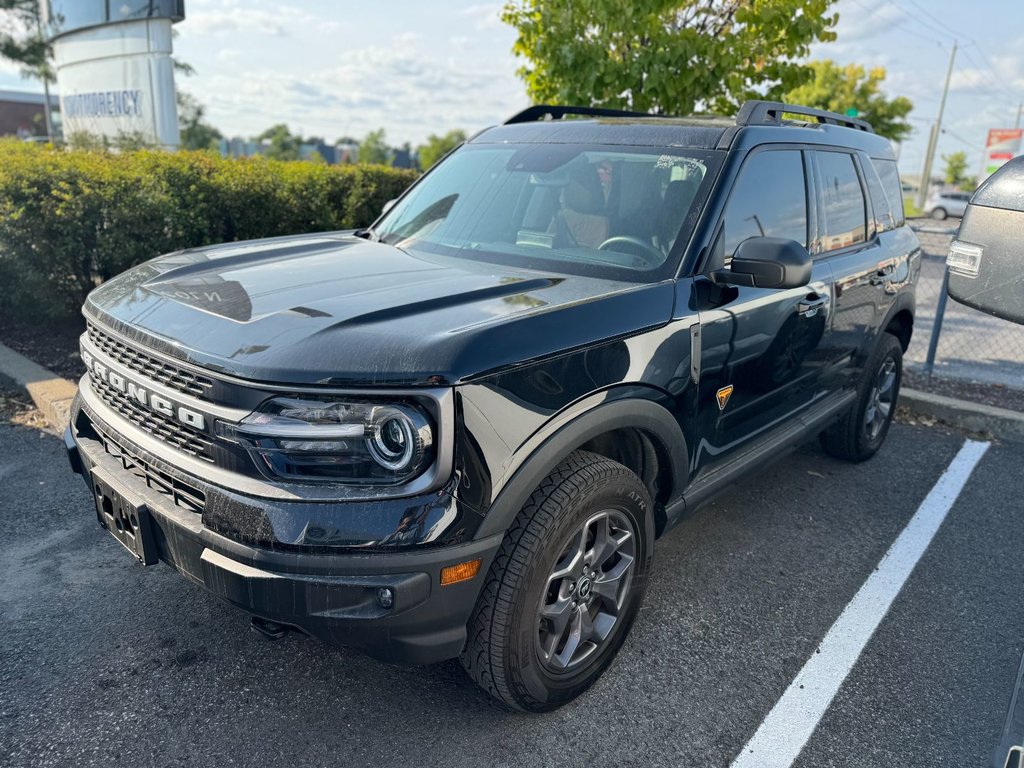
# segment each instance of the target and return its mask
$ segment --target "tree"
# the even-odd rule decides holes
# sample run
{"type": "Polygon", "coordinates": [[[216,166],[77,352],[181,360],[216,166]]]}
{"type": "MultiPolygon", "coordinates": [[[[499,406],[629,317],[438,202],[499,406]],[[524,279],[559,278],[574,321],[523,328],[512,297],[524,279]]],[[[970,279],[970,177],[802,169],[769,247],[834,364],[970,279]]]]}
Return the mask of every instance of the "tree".
{"type": "Polygon", "coordinates": [[[813,72],[813,79],[788,92],[784,97],[787,102],[848,114],[849,110],[856,110],[856,116],[871,123],[876,133],[894,141],[901,141],[911,133],[912,127],[906,119],[913,107],[912,101],[902,96],[890,99],[880,92],[880,86],[886,75],[886,69],[879,67],[866,71],[863,66],[852,64],[841,66],[830,60],[809,62],[809,66],[813,72]]]}
{"type": "Polygon", "coordinates": [[[746,98],[777,98],[809,79],[811,71],[797,60],[806,57],[813,42],[834,40],[837,15],[826,13],[835,0],[637,0],[627,3],[616,0],[516,0],[506,3],[501,18],[519,31],[512,51],[529,62],[517,71],[526,83],[528,94],[535,102],[584,105],[690,115],[698,106],[731,115],[746,98]]]}
{"type": "Polygon", "coordinates": [[[963,151],[957,151],[947,155],[942,155],[942,159],[945,163],[944,180],[947,185],[960,187],[970,180],[966,175],[968,165],[967,154],[963,151]]]}
{"type": "Polygon", "coordinates": [[[269,144],[264,154],[270,159],[283,160],[296,160],[300,159],[299,149],[302,142],[301,137],[292,135],[286,124],[276,124],[257,136],[255,140],[269,144]]]}
{"type": "Polygon", "coordinates": [[[362,164],[374,164],[389,165],[392,153],[385,140],[385,130],[381,128],[374,131],[369,132],[359,144],[357,160],[362,164]]]}
{"type": "Polygon", "coordinates": [[[0,0],[0,47],[0,56],[21,65],[23,76],[53,81],[52,73],[49,66],[49,52],[41,33],[41,25],[38,0],[0,0]]]}
{"type": "Polygon", "coordinates": [[[442,136],[431,134],[427,139],[426,143],[421,145],[417,148],[418,164],[422,170],[426,171],[445,155],[466,140],[466,133],[459,129],[454,129],[442,136]]]}
{"type": "Polygon", "coordinates": [[[214,149],[223,136],[219,130],[205,122],[205,107],[193,96],[185,92],[178,91],[176,96],[178,109],[179,129],[182,149],[197,150],[214,149]]]}

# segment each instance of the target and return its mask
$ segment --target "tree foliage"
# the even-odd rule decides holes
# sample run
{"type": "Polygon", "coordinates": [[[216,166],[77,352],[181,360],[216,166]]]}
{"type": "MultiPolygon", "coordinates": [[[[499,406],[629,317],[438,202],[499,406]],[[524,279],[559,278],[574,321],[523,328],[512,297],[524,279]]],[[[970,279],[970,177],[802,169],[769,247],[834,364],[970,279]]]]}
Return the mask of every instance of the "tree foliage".
{"type": "Polygon", "coordinates": [[[425,171],[431,167],[450,151],[464,142],[467,138],[465,132],[460,129],[454,129],[442,136],[431,134],[427,139],[425,144],[420,145],[417,149],[419,167],[425,171]]]}
{"type": "Polygon", "coordinates": [[[282,123],[272,126],[256,137],[257,141],[264,142],[268,145],[264,155],[270,159],[287,161],[300,159],[300,147],[302,143],[302,137],[291,134],[287,125],[282,123]]]}
{"type": "Polygon", "coordinates": [[[21,65],[24,76],[53,81],[53,77],[50,69],[48,49],[40,33],[39,0],[0,0],[0,56],[21,65]]]}
{"type": "Polygon", "coordinates": [[[224,137],[219,130],[205,121],[205,107],[192,95],[178,90],[176,97],[177,101],[179,129],[182,149],[191,150],[200,150],[216,148],[218,141],[224,137]]]}
{"type": "Polygon", "coordinates": [[[964,186],[969,180],[967,175],[968,161],[965,151],[957,151],[946,155],[941,155],[945,165],[943,173],[945,184],[955,186],[964,186]]]}
{"type": "Polygon", "coordinates": [[[363,227],[374,221],[386,201],[396,198],[416,178],[416,173],[390,168],[327,165],[308,162],[283,163],[263,158],[222,158],[210,152],[108,151],[97,145],[88,151],[46,147],[0,138],[0,285],[13,287],[0,293],[0,315],[13,310],[31,315],[72,316],[78,313],[86,293],[107,278],[162,253],[209,243],[363,227]]]}
{"type": "Polygon", "coordinates": [[[799,60],[807,56],[812,42],[834,40],[837,14],[827,13],[835,0],[634,0],[624,3],[619,0],[514,0],[506,4],[501,18],[519,31],[513,51],[528,62],[519,71],[534,102],[600,106],[663,113],[690,114],[698,107],[730,115],[746,98],[777,98],[803,83],[812,74],[799,60]]]}
{"type": "Polygon", "coordinates": [[[813,79],[785,94],[785,101],[846,114],[851,109],[857,110],[857,116],[871,123],[876,133],[895,141],[901,141],[911,133],[912,127],[906,118],[914,106],[910,100],[902,96],[889,99],[879,89],[886,76],[886,70],[880,66],[867,71],[860,65],[850,64],[843,66],[829,60],[810,62],[809,66],[813,72],[813,79]]]}
{"type": "Polygon", "coordinates": [[[392,154],[391,149],[386,142],[384,129],[380,128],[367,134],[359,144],[357,157],[357,161],[361,164],[389,165],[392,154]]]}

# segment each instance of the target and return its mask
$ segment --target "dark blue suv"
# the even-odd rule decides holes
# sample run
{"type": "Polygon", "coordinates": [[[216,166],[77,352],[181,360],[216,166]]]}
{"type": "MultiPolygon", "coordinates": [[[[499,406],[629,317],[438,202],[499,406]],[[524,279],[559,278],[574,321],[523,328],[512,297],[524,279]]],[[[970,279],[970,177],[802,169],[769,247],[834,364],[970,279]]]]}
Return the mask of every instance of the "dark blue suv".
{"type": "Polygon", "coordinates": [[[734,120],[660,117],[590,109],[535,107],[473,137],[413,185],[371,228],[191,249],[154,259],[98,287],[86,301],[82,356],[87,365],[66,438],[73,465],[89,483],[100,524],[144,564],[163,561],[253,616],[253,628],[274,637],[292,628],[393,661],[424,664],[458,656],[477,683],[511,706],[536,712],[557,707],[585,691],[611,662],[639,611],[656,540],[711,496],[803,441],[818,435],[829,454],[860,462],[877,452],[893,419],[904,352],[911,338],[921,249],[906,222],[892,147],[860,120],[790,105],[750,101],[734,120]]]}

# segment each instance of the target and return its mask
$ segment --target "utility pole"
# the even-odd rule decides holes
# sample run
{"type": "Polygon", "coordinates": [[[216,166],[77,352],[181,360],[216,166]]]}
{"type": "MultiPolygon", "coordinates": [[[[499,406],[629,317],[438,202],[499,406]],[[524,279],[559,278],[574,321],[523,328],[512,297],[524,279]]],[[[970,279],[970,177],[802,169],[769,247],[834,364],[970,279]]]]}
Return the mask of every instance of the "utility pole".
{"type": "Polygon", "coordinates": [[[934,156],[941,131],[942,121],[957,50],[957,43],[954,42],[951,52],[944,86],[940,102],[937,119],[931,133],[922,174],[917,203],[919,209],[924,209],[927,199],[934,156]]]}
{"type": "Polygon", "coordinates": [[[1016,120],[1015,123],[1015,129],[1020,128],[1021,124],[1022,114],[1024,111],[1024,102],[1020,102],[1018,107],[1016,120]]]}

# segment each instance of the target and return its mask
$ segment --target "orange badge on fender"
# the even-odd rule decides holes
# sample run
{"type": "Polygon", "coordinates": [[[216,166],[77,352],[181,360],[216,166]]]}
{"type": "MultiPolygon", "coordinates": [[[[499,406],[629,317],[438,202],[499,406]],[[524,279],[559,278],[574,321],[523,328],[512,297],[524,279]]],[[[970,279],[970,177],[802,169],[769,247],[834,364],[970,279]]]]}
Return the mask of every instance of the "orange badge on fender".
{"type": "Polygon", "coordinates": [[[734,390],[734,386],[730,384],[722,388],[717,391],[717,400],[720,411],[724,411],[725,408],[734,390]]]}

